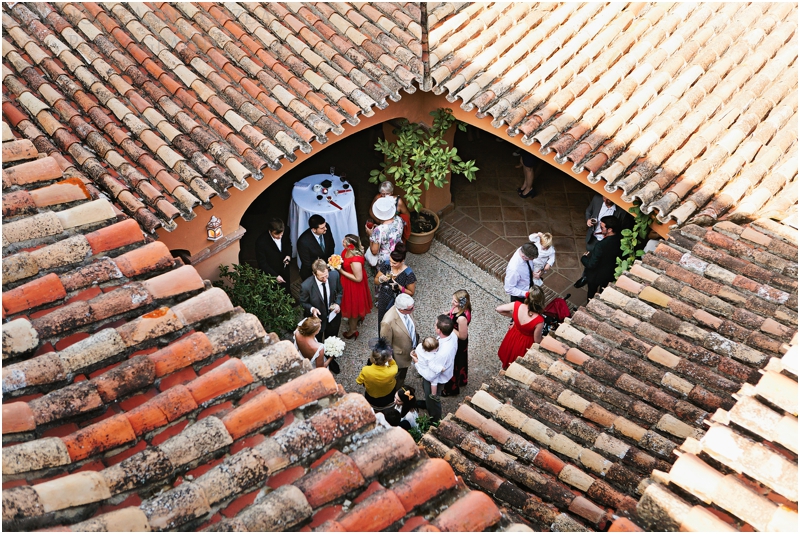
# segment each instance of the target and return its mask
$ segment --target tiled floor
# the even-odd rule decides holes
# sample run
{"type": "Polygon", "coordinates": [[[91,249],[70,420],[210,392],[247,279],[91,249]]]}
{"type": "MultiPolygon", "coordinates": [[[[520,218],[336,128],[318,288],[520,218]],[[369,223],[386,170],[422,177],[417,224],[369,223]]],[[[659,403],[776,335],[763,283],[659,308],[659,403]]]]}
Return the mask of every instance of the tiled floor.
{"type": "MultiPolygon", "coordinates": [[[[454,177],[451,186],[455,210],[444,218],[437,239],[502,280],[508,259],[533,231],[545,231],[553,233],[557,254],[554,269],[545,280],[548,298],[570,294],[569,302],[576,307],[586,303],[586,288],[576,289],[571,285],[581,274],[580,257],[585,249],[585,224],[583,213],[593,194],[591,190],[547,163],[539,160],[535,168],[535,186],[539,193],[534,199],[521,199],[515,190],[522,184],[522,169],[517,167],[520,158],[512,156],[514,146],[482,131],[478,138],[474,128],[467,133],[457,132],[455,143],[463,159],[477,159],[478,177],[472,184],[462,177],[454,177]]],[[[370,169],[377,167],[380,160],[372,148],[376,135],[374,131],[364,131],[342,140],[290,171],[253,203],[241,223],[249,230],[242,239],[240,260],[255,264],[254,241],[264,228],[268,215],[287,218],[292,183],[310,174],[327,171],[330,166],[335,166],[339,172],[346,172],[356,192],[356,203],[359,222],[364,221],[376,186],[367,182],[370,169]]]]}
{"type": "Polygon", "coordinates": [[[462,177],[454,177],[451,189],[456,210],[444,217],[438,238],[460,253],[473,241],[484,249],[483,253],[467,253],[475,263],[502,279],[507,261],[518,247],[527,241],[530,233],[539,231],[552,233],[557,254],[553,271],[544,279],[548,297],[571,295],[568,301],[576,307],[586,303],[586,288],[576,289],[571,284],[581,276],[580,257],[585,250],[585,227],[584,211],[593,195],[592,191],[569,176],[543,161],[537,161],[534,186],[538,193],[535,198],[523,199],[518,196],[517,189],[522,183],[522,169],[517,167],[520,158],[512,156],[515,147],[505,142],[495,142],[493,136],[484,133],[478,138],[473,131],[471,141],[468,134],[459,134],[455,141],[463,158],[476,159],[479,169],[478,177],[472,184],[462,177]]]}

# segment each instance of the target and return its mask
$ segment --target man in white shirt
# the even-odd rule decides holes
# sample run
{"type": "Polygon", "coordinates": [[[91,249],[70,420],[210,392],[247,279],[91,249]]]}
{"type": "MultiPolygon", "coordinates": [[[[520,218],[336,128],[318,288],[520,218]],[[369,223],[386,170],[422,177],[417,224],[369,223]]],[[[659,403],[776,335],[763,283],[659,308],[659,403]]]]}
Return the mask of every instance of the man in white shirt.
{"type": "MultiPolygon", "coordinates": [[[[449,316],[444,314],[438,316],[435,325],[435,331],[439,341],[439,345],[437,358],[445,362],[443,371],[431,381],[422,378],[424,395],[425,407],[433,421],[440,421],[442,414],[442,409],[440,395],[431,395],[431,383],[443,384],[448,382],[452,378],[454,370],[454,362],[459,340],[454,332],[454,322],[449,316]]],[[[416,354],[412,351],[411,355],[416,361],[416,354]]]]}
{"type": "Polygon", "coordinates": [[[535,244],[531,243],[526,243],[516,250],[507,266],[504,282],[504,287],[505,291],[510,297],[511,302],[518,301],[524,301],[525,293],[528,292],[533,282],[533,273],[535,269],[533,262],[538,256],[538,250],[535,244]]]}

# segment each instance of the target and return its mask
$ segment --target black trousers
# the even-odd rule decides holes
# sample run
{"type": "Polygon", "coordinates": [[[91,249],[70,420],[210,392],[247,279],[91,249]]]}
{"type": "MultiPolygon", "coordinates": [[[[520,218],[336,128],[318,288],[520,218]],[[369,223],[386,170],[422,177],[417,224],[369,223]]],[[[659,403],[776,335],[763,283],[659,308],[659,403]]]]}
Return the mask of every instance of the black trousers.
{"type": "Polygon", "coordinates": [[[338,336],[341,324],[342,318],[342,314],[340,313],[335,316],[333,320],[329,322],[322,328],[320,330],[316,337],[317,341],[322,342],[324,341],[324,338],[338,336]]]}
{"type": "Polygon", "coordinates": [[[430,417],[435,421],[440,421],[442,414],[442,408],[441,401],[438,394],[436,397],[432,397],[431,392],[431,383],[423,378],[423,390],[425,397],[425,405],[430,417]]]}

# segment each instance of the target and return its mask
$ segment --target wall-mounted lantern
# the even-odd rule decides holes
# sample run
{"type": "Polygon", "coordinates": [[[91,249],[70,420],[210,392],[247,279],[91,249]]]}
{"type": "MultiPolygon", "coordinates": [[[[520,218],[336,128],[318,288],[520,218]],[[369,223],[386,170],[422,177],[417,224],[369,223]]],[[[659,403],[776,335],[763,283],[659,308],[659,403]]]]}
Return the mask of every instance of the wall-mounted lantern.
{"type": "Polygon", "coordinates": [[[221,220],[217,216],[212,216],[207,226],[207,239],[213,241],[218,240],[223,237],[222,226],[221,220]]]}

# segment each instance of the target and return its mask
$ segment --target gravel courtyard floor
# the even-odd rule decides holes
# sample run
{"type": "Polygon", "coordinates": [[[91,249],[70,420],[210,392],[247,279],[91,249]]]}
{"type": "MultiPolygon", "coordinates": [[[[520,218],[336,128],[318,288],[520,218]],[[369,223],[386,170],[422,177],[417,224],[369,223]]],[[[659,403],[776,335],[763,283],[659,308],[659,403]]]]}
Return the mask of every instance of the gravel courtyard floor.
{"type": "MultiPolygon", "coordinates": [[[[472,320],[469,329],[469,383],[457,397],[443,397],[443,414],[453,412],[466,396],[470,396],[501,369],[501,364],[497,356],[497,350],[509,326],[509,320],[495,312],[495,306],[508,300],[500,282],[439,242],[434,241],[428,253],[421,255],[408,254],[406,263],[412,268],[418,278],[415,297],[415,320],[420,336],[432,335],[436,316],[449,310],[452,295],[456,290],[465,289],[469,292],[473,309],[472,320]]],[[[368,341],[378,335],[377,314],[374,308],[360,328],[360,337],[355,341],[346,341],[347,345],[343,356],[338,358],[342,371],[336,378],[344,387],[347,392],[364,392],[364,388],[355,382],[369,355],[368,341]]],[[[421,394],[422,381],[412,365],[407,375],[406,384],[414,387],[421,394]]]]}

